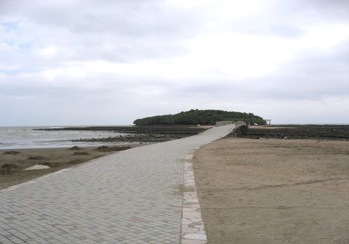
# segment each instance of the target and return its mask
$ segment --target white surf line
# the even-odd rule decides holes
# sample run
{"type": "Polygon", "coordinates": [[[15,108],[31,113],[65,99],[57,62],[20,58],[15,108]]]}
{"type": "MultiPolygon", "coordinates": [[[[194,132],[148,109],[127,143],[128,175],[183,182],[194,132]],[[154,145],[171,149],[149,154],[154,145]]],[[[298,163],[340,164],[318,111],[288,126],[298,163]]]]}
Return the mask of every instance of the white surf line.
{"type": "Polygon", "coordinates": [[[181,244],[203,244],[207,243],[207,238],[206,233],[201,215],[201,211],[196,189],[192,161],[193,156],[194,155],[190,154],[185,157],[184,166],[184,181],[183,204],[182,214],[181,235],[181,244]]]}

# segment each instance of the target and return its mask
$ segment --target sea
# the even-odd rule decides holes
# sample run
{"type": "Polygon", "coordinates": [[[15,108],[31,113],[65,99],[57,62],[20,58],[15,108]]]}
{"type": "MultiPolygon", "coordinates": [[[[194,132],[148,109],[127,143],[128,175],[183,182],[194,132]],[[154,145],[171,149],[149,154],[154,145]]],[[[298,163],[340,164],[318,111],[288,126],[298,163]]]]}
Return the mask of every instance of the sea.
{"type": "Polygon", "coordinates": [[[119,145],[124,143],[116,142],[72,142],[72,140],[86,139],[97,138],[105,138],[114,137],[127,134],[123,133],[119,133],[110,131],[96,131],[62,130],[34,130],[37,129],[42,129],[59,128],[59,126],[39,127],[31,127],[0,127],[0,150],[7,149],[20,149],[43,148],[62,148],[75,146],[84,147],[96,146],[105,145],[119,145]]]}

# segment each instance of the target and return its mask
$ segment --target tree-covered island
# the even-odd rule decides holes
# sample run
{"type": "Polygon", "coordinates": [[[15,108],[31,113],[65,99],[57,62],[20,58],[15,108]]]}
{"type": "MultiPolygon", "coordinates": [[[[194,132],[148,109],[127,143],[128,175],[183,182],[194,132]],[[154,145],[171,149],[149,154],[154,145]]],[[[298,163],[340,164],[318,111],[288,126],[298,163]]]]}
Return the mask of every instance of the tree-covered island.
{"type": "Polygon", "coordinates": [[[192,110],[175,114],[153,116],[139,119],[135,120],[134,123],[136,125],[199,125],[215,125],[217,121],[244,121],[250,124],[257,124],[261,125],[266,123],[263,118],[252,113],[248,113],[218,110],[204,110],[192,109],[192,110]]]}

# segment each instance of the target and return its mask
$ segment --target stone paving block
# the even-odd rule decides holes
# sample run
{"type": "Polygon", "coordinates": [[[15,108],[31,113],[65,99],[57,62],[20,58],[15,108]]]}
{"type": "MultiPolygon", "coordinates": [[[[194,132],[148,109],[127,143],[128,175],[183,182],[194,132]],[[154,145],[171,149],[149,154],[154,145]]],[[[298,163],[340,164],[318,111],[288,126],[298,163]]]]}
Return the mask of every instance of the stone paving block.
{"type": "Polygon", "coordinates": [[[181,241],[181,244],[205,244],[208,242],[201,240],[187,240],[185,239],[181,241]]]}
{"type": "MultiPolygon", "coordinates": [[[[197,148],[224,136],[232,130],[233,126],[223,126],[208,130],[198,135],[177,140],[138,147],[96,159],[82,165],[49,175],[18,186],[13,187],[0,191],[0,243],[124,243],[180,243],[181,233],[183,194],[175,190],[183,185],[183,176],[193,177],[191,166],[184,163],[186,158],[197,148]]],[[[187,203],[197,209],[199,205],[192,204],[196,195],[184,193],[189,196],[187,203]]],[[[202,226],[198,225],[193,227],[202,230],[202,226]]],[[[193,213],[185,208],[184,212],[193,213]]],[[[189,183],[194,184],[193,178],[189,183]]]]}

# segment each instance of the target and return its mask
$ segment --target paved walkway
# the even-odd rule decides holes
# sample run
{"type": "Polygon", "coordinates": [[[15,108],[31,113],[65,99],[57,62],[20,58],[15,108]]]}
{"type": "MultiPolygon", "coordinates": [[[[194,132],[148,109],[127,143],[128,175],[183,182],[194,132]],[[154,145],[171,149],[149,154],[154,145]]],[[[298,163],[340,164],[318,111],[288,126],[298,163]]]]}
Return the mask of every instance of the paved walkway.
{"type": "Polygon", "coordinates": [[[46,176],[19,187],[0,192],[0,243],[146,243],[180,243],[182,207],[183,162],[186,156],[199,147],[227,135],[233,128],[233,124],[210,129],[198,135],[177,140],[134,148],[91,161],[83,165],[46,176]]]}

